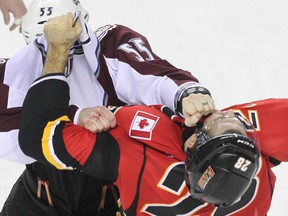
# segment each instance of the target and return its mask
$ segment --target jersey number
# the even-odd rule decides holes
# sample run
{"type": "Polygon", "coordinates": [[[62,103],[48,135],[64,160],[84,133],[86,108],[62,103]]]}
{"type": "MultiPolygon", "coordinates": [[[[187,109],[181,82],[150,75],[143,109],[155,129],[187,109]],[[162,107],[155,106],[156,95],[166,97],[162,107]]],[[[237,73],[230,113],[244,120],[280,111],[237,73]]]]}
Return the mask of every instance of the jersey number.
{"type": "MultiPolygon", "coordinates": [[[[147,204],[145,209],[143,211],[151,215],[188,215],[192,213],[197,214],[199,207],[205,204],[197,199],[193,199],[189,194],[186,196],[179,197],[179,200],[178,200],[172,204],[147,204]]],[[[185,165],[182,163],[175,163],[173,167],[169,171],[167,175],[165,171],[165,179],[160,183],[166,191],[170,191],[166,189],[169,188],[171,192],[179,191],[182,186],[184,181],[183,178],[183,174],[185,171],[185,165]]],[[[254,178],[251,184],[246,192],[243,196],[240,201],[231,206],[222,208],[217,208],[212,215],[217,216],[221,216],[230,214],[240,209],[248,204],[253,198],[255,194],[258,182],[254,178]]],[[[233,165],[243,171],[246,171],[248,166],[249,166],[249,162],[243,158],[239,158],[237,162],[233,165]]]]}
{"type": "Polygon", "coordinates": [[[53,7],[44,7],[40,8],[40,17],[45,16],[43,15],[50,16],[52,13],[53,7]]]}
{"type": "MultiPolygon", "coordinates": [[[[205,204],[197,199],[193,199],[188,192],[186,196],[184,196],[180,197],[180,194],[178,200],[172,204],[147,204],[145,209],[143,210],[147,213],[151,215],[185,215],[189,213],[198,207],[205,204]]],[[[168,173],[167,175],[165,171],[164,181],[163,179],[158,185],[162,185],[161,186],[165,191],[169,191],[174,194],[181,190],[182,187],[183,189],[183,184],[185,184],[183,178],[183,174],[185,171],[185,165],[182,163],[174,163],[173,166],[168,173]]]]}
{"type": "Polygon", "coordinates": [[[251,161],[246,159],[242,157],[239,157],[237,161],[234,165],[235,168],[238,169],[239,169],[244,172],[247,171],[248,167],[251,163],[251,161]]]}
{"type": "Polygon", "coordinates": [[[155,60],[149,49],[145,46],[145,42],[140,38],[134,38],[127,41],[129,42],[121,45],[120,45],[118,49],[122,50],[130,54],[134,54],[136,59],[140,62],[155,60]],[[147,57],[146,58],[141,56],[144,54],[144,52],[147,57]]]}
{"type": "Polygon", "coordinates": [[[248,119],[245,115],[241,110],[234,110],[235,115],[238,116],[244,125],[247,131],[252,131],[254,130],[259,131],[260,129],[258,113],[256,110],[248,110],[248,119]]]}

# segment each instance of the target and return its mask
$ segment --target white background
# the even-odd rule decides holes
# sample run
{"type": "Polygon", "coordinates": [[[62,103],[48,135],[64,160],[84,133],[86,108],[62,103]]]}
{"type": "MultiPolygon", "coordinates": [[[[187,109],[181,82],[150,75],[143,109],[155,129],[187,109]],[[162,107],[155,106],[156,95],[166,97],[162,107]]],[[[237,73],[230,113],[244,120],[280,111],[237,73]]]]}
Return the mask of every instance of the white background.
{"type": "MultiPolygon", "coordinates": [[[[288,97],[287,85],[288,81],[288,1],[284,0],[183,0],[176,1],[160,0],[147,0],[143,1],[133,0],[113,0],[107,1],[89,0],[82,0],[82,5],[90,12],[90,23],[93,29],[108,24],[124,24],[141,33],[147,37],[155,53],[169,61],[176,66],[191,71],[204,84],[210,89],[216,102],[216,106],[220,108],[253,100],[268,98],[288,97]]],[[[274,169],[278,178],[270,211],[268,216],[288,216],[288,203],[286,199],[288,189],[286,184],[288,177],[287,162],[274,169]]],[[[0,160],[0,207],[2,206],[12,186],[24,168],[22,165],[0,160]]],[[[8,27],[4,26],[3,21],[0,16],[0,57],[9,57],[26,44],[17,31],[9,32],[8,27]]],[[[26,0],[27,6],[32,0],[26,0]]]]}

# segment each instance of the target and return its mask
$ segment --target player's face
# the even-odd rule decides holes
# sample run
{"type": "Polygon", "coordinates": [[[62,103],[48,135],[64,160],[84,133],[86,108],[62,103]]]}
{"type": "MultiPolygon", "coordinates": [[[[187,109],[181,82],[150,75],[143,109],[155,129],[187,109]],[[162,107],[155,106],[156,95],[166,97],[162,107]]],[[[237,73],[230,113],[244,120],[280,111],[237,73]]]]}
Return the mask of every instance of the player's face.
{"type": "Polygon", "coordinates": [[[225,117],[228,117],[233,118],[234,116],[234,112],[231,110],[223,111],[217,110],[216,109],[213,113],[206,118],[205,119],[203,123],[205,125],[203,125],[204,127],[208,125],[212,122],[216,120],[217,119],[225,117]]]}
{"type": "MultiPolygon", "coordinates": [[[[244,127],[240,121],[236,118],[233,111],[231,110],[227,110],[229,111],[216,111],[206,118],[203,123],[202,131],[211,138],[227,133],[230,131],[237,131],[237,133],[239,133],[243,135],[247,135],[244,127]]],[[[192,134],[186,141],[184,145],[184,146],[185,153],[188,147],[191,148],[195,145],[197,139],[197,135],[196,134],[192,134]]]]}
{"type": "Polygon", "coordinates": [[[244,127],[240,121],[236,118],[233,111],[231,110],[227,110],[229,111],[216,111],[205,119],[203,123],[203,129],[207,135],[211,138],[220,135],[227,133],[229,131],[236,131],[242,135],[246,135],[246,131],[244,127]]]}
{"type": "Polygon", "coordinates": [[[184,146],[184,152],[186,152],[188,148],[191,148],[195,145],[197,136],[196,135],[195,133],[193,134],[185,141],[184,146]]]}

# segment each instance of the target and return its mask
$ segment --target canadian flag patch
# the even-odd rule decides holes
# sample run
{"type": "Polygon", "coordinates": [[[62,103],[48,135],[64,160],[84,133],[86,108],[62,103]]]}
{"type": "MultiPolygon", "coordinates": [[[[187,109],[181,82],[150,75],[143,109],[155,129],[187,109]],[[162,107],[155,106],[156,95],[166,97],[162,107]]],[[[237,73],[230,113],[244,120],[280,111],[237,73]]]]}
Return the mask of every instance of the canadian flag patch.
{"type": "Polygon", "coordinates": [[[141,111],[138,111],[135,115],[130,128],[129,135],[131,137],[137,138],[140,139],[151,140],[152,134],[152,132],[156,124],[159,119],[159,117],[152,114],[141,111]]]}

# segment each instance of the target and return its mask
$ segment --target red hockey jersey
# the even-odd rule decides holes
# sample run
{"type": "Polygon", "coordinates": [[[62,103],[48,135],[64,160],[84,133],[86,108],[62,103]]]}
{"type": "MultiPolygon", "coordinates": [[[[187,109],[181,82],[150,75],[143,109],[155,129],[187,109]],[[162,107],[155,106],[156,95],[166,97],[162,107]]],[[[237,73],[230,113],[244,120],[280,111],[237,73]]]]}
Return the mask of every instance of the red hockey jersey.
{"type": "Polygon", "coordinates": [[[127,215],[191,215],[212,216],[235,215],[239,216],[248,215],[262,216],[266,215],[271,203],[273,189],[275,181],[275,177],[271,170],[273,164],[269,162],[269,156],[262,154],[261,163],[257,176],[241,200],[232,206],[224,208],[218,208],[207,203],[203,203],[190,197],[184,179],[184,166],[185,156],[182,150],[182,126],[170,120],[163,112],[154,107],[136,106],[113,108],[117,119],[117,127],[105,133],[94,134],[78,126],[73,125],[69,120],[69,87],[63,80],[57,80],[54,75],[51,80],[47,79],[34,85],[29,91],[24,104],[22,115],[23,119],[20,132],[20,143],[27,154],[45,163],[50,163],[59,169],[79,169],[91,175],[114,182],[119,189],[122,204],[127,215]],[[43,89],[50,89],[50,91],[43,91],[43,89]],[[40,98],[45,98],[41,103],[40,98]],[[35,106],[35,101],[39,102],[35,106]]]}
{"type": "Polygon", "coordinates": [[[261,151],[266,155],[274,158],[280,161],[288,161],[288,143],[287,145],[288,137],[288,129],[287,125],[288,119],[288,99],[275,99],[271,98],[238,105],[234,105],[225,109],[233,109],[236,114],[240,115],[248,120],[253,124],[258,136],[259,141],[261,144],[261,151]]]}

